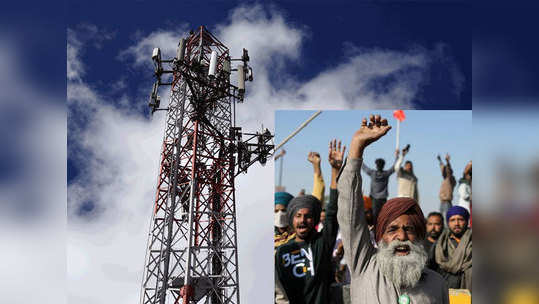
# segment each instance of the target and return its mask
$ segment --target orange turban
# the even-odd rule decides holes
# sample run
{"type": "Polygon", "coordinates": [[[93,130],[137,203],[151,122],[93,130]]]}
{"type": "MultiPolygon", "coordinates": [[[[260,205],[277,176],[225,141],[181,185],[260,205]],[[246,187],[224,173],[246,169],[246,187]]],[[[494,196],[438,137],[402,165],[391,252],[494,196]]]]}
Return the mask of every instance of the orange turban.
{"type": "Polygon", "coordinates": [[[409,215],[412,222],[415,227],[416,233],[419,239],[424,239],[426,234],[426,227],[424,215],[420,207],[416,201],[411,198],[400,197],[398,198],[394,198],[387,201],[382,208],[378,216],[375,232],[376,232],[376,241],[379,242],[384,232],[389,224],[400,216],[405,214],[409,215]]]}
{"type": "Polygon", "coordinates": [[[368,196],[363,196],[364,204],[364,208],[365,210],[372,209],[372,201],[370,197],[368,196]]]}

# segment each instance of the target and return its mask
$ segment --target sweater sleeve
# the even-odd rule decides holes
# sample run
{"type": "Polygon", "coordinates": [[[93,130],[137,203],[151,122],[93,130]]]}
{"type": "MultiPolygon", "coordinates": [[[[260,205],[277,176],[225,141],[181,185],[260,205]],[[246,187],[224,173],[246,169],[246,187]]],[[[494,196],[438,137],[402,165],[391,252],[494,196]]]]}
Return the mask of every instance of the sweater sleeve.
{"type": "Polygon", "coordinates": [[[313,188],[312,195],[316,197],[321,203],[321,207],[325,206],[324,205],[324,198],[325,186],[324,181],[322,175],[314,174],[313,183],[313,188]]]}
{"type": "MultiPolygon", "coordinates": [[[[388,176],[389,176],[394,173],[397,169],[397,164],[399,157],[395,157],[394,163],[393,164],[389,169],[385,171],[387,175],[388,176]]],[[[398,167],[400,167],[400,163],[399,162],[398,167]]],[[[401,162],[402,164],[402,160],[401,158],[401,162]]]]}
{"type": "Polygon", "coordinates": [[[339,228],[337,220],[337,207],[338,193],[337,189],[330,189],[330,193],[328,205],[326,207],[326,216],[324,224],[324,227],[322,231],[324,240],[324,249],[330,256],[335,244],[336,238],[339,228]]]}
{"type": "Polygon", "coordinates": [[[351,277],[357,277],[364,270],[375,250],[370,241],[369,231],[364,212],[364,205],[362,191],[362,181],[360,171],[362,159],[351,159],[349,158],[343,166],[338,182],[338,189],[339,193],[338,202],[338,221],[343,242],[344,254],[347,264],[350,268],[351,277]]]}
{"type": "Polygon", "coordinates": [[[373,169],[372,169],[365,164],[362,164],[361,168],[367,175],[371,176],[373,171],[373,169]]]}

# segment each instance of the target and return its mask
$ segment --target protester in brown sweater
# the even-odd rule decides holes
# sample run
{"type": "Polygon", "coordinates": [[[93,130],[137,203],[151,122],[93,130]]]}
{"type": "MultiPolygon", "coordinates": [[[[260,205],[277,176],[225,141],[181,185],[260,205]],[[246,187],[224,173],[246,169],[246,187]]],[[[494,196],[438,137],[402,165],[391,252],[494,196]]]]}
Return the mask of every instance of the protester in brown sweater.
{"type": "Polygon", "coordinates": [[[440,200],[440,211],[445,219],[448,209],[452,207],[453,193],[454,188],[456,184],[456,182],[450,162],[450,155],[446,153],[445,159],[447,164],[444,164],[439,155],[437,157],[441,171],[443,179],[440,188],[439,196],[440,200]]]}

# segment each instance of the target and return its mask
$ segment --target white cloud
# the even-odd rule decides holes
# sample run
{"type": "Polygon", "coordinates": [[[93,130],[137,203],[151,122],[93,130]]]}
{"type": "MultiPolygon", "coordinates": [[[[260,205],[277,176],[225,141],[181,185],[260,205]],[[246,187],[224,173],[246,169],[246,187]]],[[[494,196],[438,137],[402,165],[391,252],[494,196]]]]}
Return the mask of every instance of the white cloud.
{"type": "Polygon", "coordinates": [[[161,54],[163,59],[171,58],[175,56],[178,44],[181,37],[185,37],[188,32],[187,26],[185,24],[173,30],[165,30],[159,29],[145,36],[140,32],[136,35],[138,38],[135,44],[120,53],[118,58],[122,60],[133,59],[136,66],[147,66],[152,64],[151,57],[153,48],[157,47],[161,49],[161,54]]]}
{"type": "MultiPolygon", "coordinates": [[[[150,122],[139,115],[122,110],[83,81],[84,66],[80,60],[81,45],[75,34],[68,42],[68,51],[72,48],[72,56],[68,56],[68,100],[71,114],[76,112],[79,121],[70,122],[69,136],[73,143],[69,152],[83,169],[78,178],[68,188],[68,200],[70,209],[68,247],[68,294],[70,302],[83,304],[98,303],[131,303],[138,302],[149,223],[154,196],[164,121],[163,112],[158,112],[150,122]],[[87,218],[74,215],[78,207],[90,200],[97,206],[87,218]],[[69,77],[69,65],[73,73],[69,77]]],[[[214,34],[230,48],[232,57],[240,57],[242,47],[248,48],[256,80],[247,84],[248,95],[244,103],[237,105],[238,122],[245,131],[256,131],[262,122],[265,127],[274,127],[273,110],[280,108],[373,108],[410,107],[419,93],[429,67],[429,52],[419,48],[404,51],[371,49],[357,50],[330,69],[324,70],[310,80],[300,82],[287,73],[287,65],[301,63],[302,42],[309,37],[308,29],[288,22],[278,10],[253,5],[239,7],[231,12],[227,20],[215,28],[214,34]],[[377,85],[380,78],[390,79],[383,86],[377,85]]],[[[272,204],[273,166],[269,163],[265,169],[257,165],[237,179],[238,240],[240,264],[241,302],[273,303],[273,297],[273,219],[272,204]]],[[[179,38],[186,36],[188,25],[171,30],[161,29],[143,36],[140,32],[134,45],[120,52],[119,58],[144,69],[151,64],[150,54],[153,47],[160,47],[165,58],[174,56],[179,38]]]]}
{"type": "Polygon", "coordinates": [[[67,33],[67,79],[72,81],[79,80],[84,74],[84,68],[80,60],[80,54],[81,42],[77,38],[73,30],[68,28],[67,33]]]}
{"type": "MultiPolygon", "coordinates": [[[[248,83],[246,103],[237,107],[239,122],[250,128],[257,128],[260,120],[266,122],[269,118],[267,114],[277,109],[339,109],[362,108],[413,108],[413,101],[421,98],[422,86],[429,83],[428,75],[431,62],[447,57],[438,50],[429,50],[419,47],[412,47],[407,50],[361,49],[349,43],[342,45],[347,48],[346,58],[341,62],[336,62],[334,67],[322,71],[310,80],[300,82],[287,72],[287,66],[302,64],[301,51],[303,42],[311,36],[307,28],[290,24],[277,9],[266,9],[260,5],[241,6],[229,14],[229,19],[224,23],[216,27],[216,34],[223,43],[229,47],[233,57],[240,57],[242,48],[248,49],[251,59],[250,63],[254,71],[254,82],[248,83]]],[[[447,66],[454,69],[454,64],[447,66]]]]}
{"type": "MultiPolygon", "coordinates": [[[[67,95],[70,115],[76,115],[77,119],[70,121],[69,128],[70,145],[69,149],[70,157],[77,162],[82,171],[75,182],[69,185],[68,194],[68,226],[67,255],[68,303],[129,303],[138,302],[147,238],[149,218],[151,214],[163,126],[163,116],[156,115],[154,120],[148,121],[139,115],[115,106],[104,96],[97,92],[81,78],[69,78],[67,95]],[[87,217],[80,217],[75,214],[82,205],[90,201],[95,204],[95,209],[90,212],[87,217]]],[[[67,57],[75,65],[81,63],[80,56],[67,57]]]]}
{"type": "Polygon", "coordinates": [[[82,23],[74,29],[67,29],[67,79],[73,81],[80,81],[85,74],[85,68],[81,61],[81,57],[84,50],[83,45],[91,43],[92,46],[98,49],[102,48],[105,41],[113,39],[115,37],[115,33],[101,29],[94,25],[90,24],[82,23]]]}
{"type": "Polygon", "coordinates": [[[1,172],[4,176],[0,181],[0,243],[3,249],[0,253],[0,280],[2,284],[2,303],[65,303],[65,244],[66,144],[65,109],[57,96],[28,80],[24,67],[24,59],[20,55],[20,45],[14,40],[2,36],[0,44],[0,61],[2,68],[0,75],[0,130],[3,146],[1,154],[4,164],[9,164],[15,167],[14,173],[9,170],[1,172]]]}
{"type": "Polygon", "coordinates": [[[287,23],[283,16],[276,9],[266,10],[260,5],[251,5],[247,6],[241,6],[234,10],[230,13],[227,22],[216,27],[216,35],[223,43],[229,47],[231,56],[237,58],[241,56],[243,47],[248,50],[251,58],[251,63],[256,66],[262,66],[269,67],[269,65],[279,64],[281,69],[285,60],[298,59],[300,55],[301,45],[307,34],[305,29],[297,28],[287,23]]]}
{"type": "Polygon", "coordinates": [[[322,73],[301,87],[298,93],[304,103],[310,103],[313,99],[318,105],[331,104],[337,104],[336,108],[349,108],[353,107],[370,108],[380,108],[411,107],[412,101],[419,90],[421,82],[421,77],[426,65],[426,57],[424,53],[418,52],[405,53],[385,50],[366,50],[350,58],[345,62],[332,69],[322,73]],[[383,89],[375,88],[375,84],[385,77],[394,77],[392,84],[386,85],[383,89]]]}

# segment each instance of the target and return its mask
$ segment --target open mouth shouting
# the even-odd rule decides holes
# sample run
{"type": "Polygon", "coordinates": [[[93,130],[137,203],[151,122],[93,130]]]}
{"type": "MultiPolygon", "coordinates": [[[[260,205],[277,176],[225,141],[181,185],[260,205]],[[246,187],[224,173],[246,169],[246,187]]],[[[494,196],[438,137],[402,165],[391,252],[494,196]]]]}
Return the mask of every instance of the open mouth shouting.
{"type": "Polygon", "coordinates": [[[303,235],[307,233],[308,233],[308,226],[304,225],[299,225],[298,227],[297,225],[296,231],[298,234],[303,235]]]}
{"type": "Polygon", "coordinates": [[[301,236],[307,236],[310,232],[312,228],[308,227],[310,226],[306,224],[299,224],[296,228],[296,233],[301,236]]]}
{"type": "Polygon", "coordinates": [[[395,247],[394,251],[395,255],[404,256],[404,255],[408,255],[410,253],[410,249],[409,245],[399,245],[395,247]]]}

